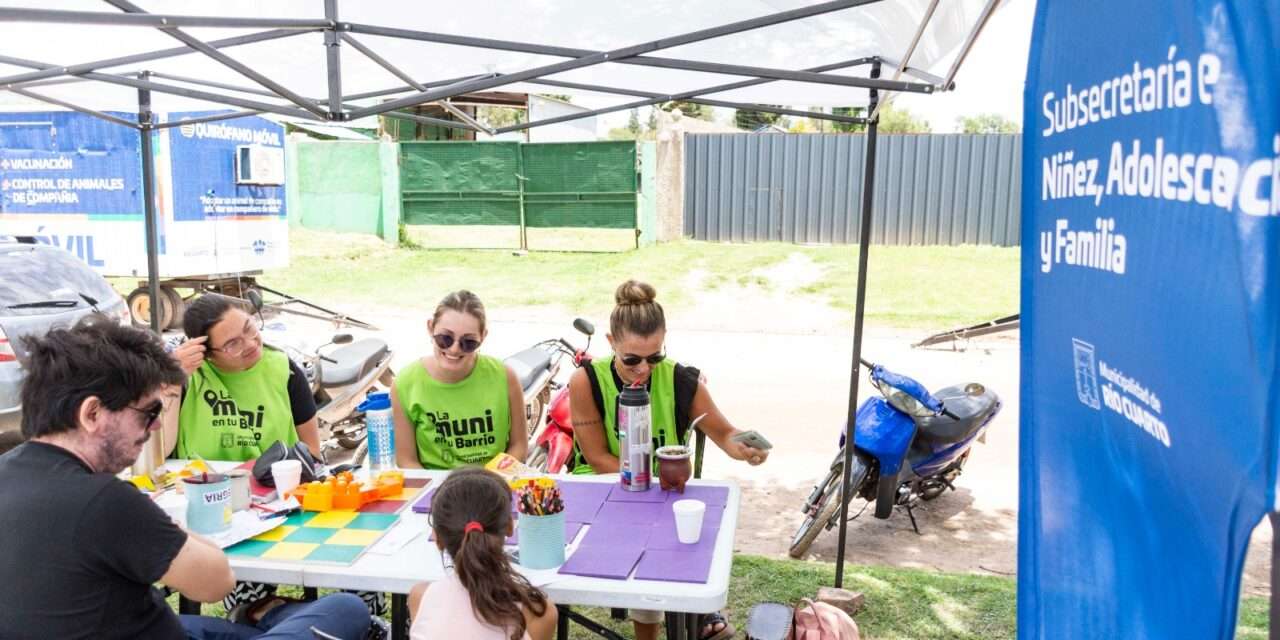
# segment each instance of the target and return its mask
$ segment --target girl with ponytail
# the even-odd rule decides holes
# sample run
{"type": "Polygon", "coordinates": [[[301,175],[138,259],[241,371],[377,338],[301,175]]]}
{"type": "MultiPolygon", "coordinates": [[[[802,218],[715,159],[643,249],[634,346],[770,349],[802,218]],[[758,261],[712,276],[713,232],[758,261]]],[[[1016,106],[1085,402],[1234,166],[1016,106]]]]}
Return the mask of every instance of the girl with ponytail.
{"type": "Polygon", "coordinates": [[[503,541],[513,530],[510,489],[499,475],[478,467],[464,467],[451,472],[437,491],[433,500],[431,523],[437,547],[452,559],[453,567],[440,582],[416,584],[408,598],[412,615],[411,640],[453,639],[486,640],[549,640],[555,636],[557,616],[555,604],[512,568],[503,550],[503,541]]]}

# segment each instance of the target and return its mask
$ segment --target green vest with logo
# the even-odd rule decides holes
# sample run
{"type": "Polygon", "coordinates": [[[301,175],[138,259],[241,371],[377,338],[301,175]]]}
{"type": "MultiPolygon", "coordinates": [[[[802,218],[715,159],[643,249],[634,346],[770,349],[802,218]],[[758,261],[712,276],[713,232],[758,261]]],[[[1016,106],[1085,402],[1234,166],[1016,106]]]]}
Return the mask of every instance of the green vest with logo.
{"type": "MultiPolygon", "coordinates": [[[[654,450],[667,445],[681,444],[676,426],[675,362],[668,357],[651,369],[649,389],[650,397],[651,431],[654,450]]],[[[603,405],[603,425],[610,453],[619,457],[619,442],[617,422],[617,400],[620,390],[616,384],[612,370],[614,356],[602,359],[594,359],[591,364],[600,388],[603,405]]],[[[586,475],[595,473],[575,444],[577,460],[573,473],[586,475]]],[[[653,469],[656,474],[657,457],[653,456],[653,469]]]]}
{"type": "Polygon", "coordinates": [[[450,469],[469,464],[484,464],[507,449],[510,437],[511,415],[506,366],[497,358],[480,355],[472,372],[464,379],[456,383],[445,383],[432,378],[421,361],[414,362],[396,375],[395,386],[398,399],[413,427],[419,460],[426,469],[450,469]]]}
{"type": "Polygon", "coordinates": [[[291,448],[298,440],[288,393],[290,370],[288,356],[278,351],[264,348],[261,359],[249,369],[239,372],[223,372],[207,359],[191,377],[180,408],[176,456],[184,459],[198,456],[207,460],[245,461],[257,458],[277,440],[291,448]]]}

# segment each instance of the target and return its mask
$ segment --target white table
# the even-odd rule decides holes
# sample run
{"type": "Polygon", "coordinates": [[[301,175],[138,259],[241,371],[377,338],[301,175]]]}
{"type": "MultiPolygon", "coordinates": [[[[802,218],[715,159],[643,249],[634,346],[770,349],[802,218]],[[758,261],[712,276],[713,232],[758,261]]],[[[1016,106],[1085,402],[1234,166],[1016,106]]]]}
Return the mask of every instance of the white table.
{"type": "MultiPolygon", "coordinates": [[[[405,596],[416,583],[436,581],[444,577],[443,559],[434,542],[428,540],[428,515],[414,513],[406,506],[394,528],[410,527],[423,531],[392,556],[366,552],[351,565],[339,565],[269,560],[239,556],[229,556],[238,580],[297,585],[309,587],[389,592],[393,594],[394,632],[402,634],[405,596]]],[[[740,488],[731,481],[690,480],[689,485],[722,486],[729,489],[707,583],[699,584],[628,579],[619,580],[563,575],[541,588],[558,605],[588,606],[658,610],[681,614],[703,614],[721,610],[727,601],[736,525],[739,516],[740,488]]],[[[675,626],[677,636],[694,627],[697,615],[677,615],[668,619],[669,639],[675,626]]],[[[449,472],[410,470],[405,472],[409,478],[429,477],[433,480],[424,492],[438,485],[449,472]]],[[[598,476],[557,476],[576,482],[617,483],[617,474],[598,476]]],[[[562,615],[562,628],[567,629],[567,619],[562,615]]]]}

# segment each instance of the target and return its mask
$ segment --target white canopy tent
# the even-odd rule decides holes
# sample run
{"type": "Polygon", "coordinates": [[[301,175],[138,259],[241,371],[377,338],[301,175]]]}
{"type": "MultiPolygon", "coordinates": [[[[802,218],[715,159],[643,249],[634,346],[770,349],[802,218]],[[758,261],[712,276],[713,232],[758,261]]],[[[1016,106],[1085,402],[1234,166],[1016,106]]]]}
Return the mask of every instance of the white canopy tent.
{"type": "MultiPolygon", "coordinates": [[[[718,2],[593,0],[528,0],[518,3],[478,0],[462,3],[340,2],[336,0],[154,0],[142,7],[128,0],[0,1],[0,90],[93,115],[140,130],[151,296],[158,299],[151,131],[176,123],[155,124],[151,112],[236,108],[234,113],[208,116],[208,121],[265,112],[324,123],[380,115],[496,133],[447,104],[453,96],[496,88],[535,93],[619,95],[613,106],[496,129],[500,133],[674,100],[867,124],[867,136],[848,416],[856,413],[878,108],[889,92],[934,93],[951,89],[957,70],[1001,0],[723,0],[718,2]],[[778,103],[869,107],[862,118],[770,106],[778,103]],[[433,119],[397,110],[437,101],[460,120],[433,119]],[[103,111],[137,112],[137,118],[122,118],[103,111]]],[[[842,584],[848,500],[841,508],[836,584],[842,584]]],[[[843,495],[847,495],[852,447],[845,448],[843,495]]],[[[159,327],[159,305],[152,304],[153,327],[159,327]]],[[[845,442],[853,442],[853,420],[849,420],[845,442]]]]}

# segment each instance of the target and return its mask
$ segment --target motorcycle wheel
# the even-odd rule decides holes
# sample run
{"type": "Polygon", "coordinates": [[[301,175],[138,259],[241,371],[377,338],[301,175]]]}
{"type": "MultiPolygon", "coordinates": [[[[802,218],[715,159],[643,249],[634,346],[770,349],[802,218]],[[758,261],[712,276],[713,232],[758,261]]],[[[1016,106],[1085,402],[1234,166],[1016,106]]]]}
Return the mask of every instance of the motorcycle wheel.
{"type": "MultiPolygon", "coordinates": [[[[837,519],[841,503],[838,498],[841,494],[842,476],[841,469],[836,469],[836,473],[832,474],[823,491],[814,515],[807,515],[793,536],[789,551],[790,557],[800,559],[820,534],[829,528],[830,523],[837,519]]],[[[853,495],[857,494],[868,473],[868,467],[859,457],[854,456],[851,480],[853,495]]]]}
{"type": "Polygon", "coordinates": [[[356,449],[364,440],[343,436],[338,436],[337,441],[340,446],[345,449],[350,450],[356,449]]]}

